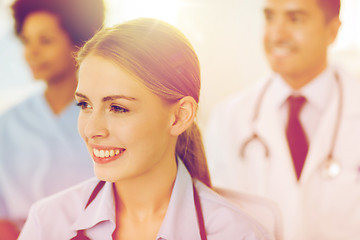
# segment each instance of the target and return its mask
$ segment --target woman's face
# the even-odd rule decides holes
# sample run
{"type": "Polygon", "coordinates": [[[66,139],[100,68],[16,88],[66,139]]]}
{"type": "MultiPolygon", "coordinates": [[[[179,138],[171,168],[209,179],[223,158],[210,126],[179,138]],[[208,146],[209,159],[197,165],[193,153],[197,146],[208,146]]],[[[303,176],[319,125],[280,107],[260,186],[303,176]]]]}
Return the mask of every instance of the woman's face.
{"type": "Polygon", "coordinates": [[[173,119],[173,107],[165,102],[159,97],[146,88],[141,82],[112,62],[96,55],[88,55],[80,65],[78,86],[75,95],[81,110],[78,121],[78,126],[80,134],[84,140],[93,159],[96,176],[102,180],[114,182],[146,175],[147,174],[163,174],[163,169],[170,163],[169,158],[174,160],[176,138],[169,133],[173,119]]]}
{"type": "Polygon", "coordinates": [[[49,83],[54,81],[58,81],[71,74],[76,74],[76,64],[73,56],[75,49],[69,36],[62,28],[58,19],[57,16],[49,12],[43,11],[30,13],[25,19],[21,33],[20,33],[22,41],[24,45],[24,50],[25,58],[31,68],[34,78],[45,80],[49,83]]]}

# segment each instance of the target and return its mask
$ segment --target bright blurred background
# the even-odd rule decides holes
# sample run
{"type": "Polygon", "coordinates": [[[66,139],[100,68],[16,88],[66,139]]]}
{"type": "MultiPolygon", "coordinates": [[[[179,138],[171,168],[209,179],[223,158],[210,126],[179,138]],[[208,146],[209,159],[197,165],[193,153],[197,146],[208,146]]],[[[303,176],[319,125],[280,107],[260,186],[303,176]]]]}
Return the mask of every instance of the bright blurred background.
{"type": "MultiPolygon", "coordinates": [[[[263,17],[262,8],[263,0],[128,0],[105,0],[107,9],[106,26],[110,26],[131,19],[139,17],[152,17],[164,20],[178,27],[189,39],[193,45],[200,59],[202,75],[202,88],[198,121],[201,128],[205,128],[208,116],[214,105],[228,96],[267,76],[269,69],[263,52],[262,41],[262,33],[263,17]]],[[[41,83],[32,80],[31,74],[22,56],[22,45],[13,33],[13,22],[10,9],[13,0],[0,0],[0,112],[19,101],[37,88],[42,87],[41,83]]],[[[342,0],[342,6],[341,19],[343,23],[338,37],[330,52],[330,60],[340,65],[360,78],[360,0],[342,0]]]]}

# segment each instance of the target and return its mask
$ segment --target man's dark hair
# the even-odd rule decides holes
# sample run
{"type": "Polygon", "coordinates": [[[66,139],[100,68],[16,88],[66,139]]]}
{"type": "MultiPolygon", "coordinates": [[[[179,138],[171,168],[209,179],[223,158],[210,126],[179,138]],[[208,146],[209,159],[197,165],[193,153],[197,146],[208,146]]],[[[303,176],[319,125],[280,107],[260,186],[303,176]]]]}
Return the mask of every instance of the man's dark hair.
{"type": "Polygon", "coordinates": [[[341,5],[340,0],[317,0],[318,4],[323,11],[327,22],[331,21],[334,17],[339,17],[340,9],[341,5]]]}

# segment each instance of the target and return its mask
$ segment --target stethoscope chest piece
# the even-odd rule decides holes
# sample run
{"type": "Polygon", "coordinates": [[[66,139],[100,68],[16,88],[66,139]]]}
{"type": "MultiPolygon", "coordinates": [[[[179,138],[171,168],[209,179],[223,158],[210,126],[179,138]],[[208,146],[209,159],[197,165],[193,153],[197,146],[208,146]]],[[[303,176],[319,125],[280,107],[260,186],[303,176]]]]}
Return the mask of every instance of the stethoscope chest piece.
{"type": "Polygon", "coordinates": [[[329,158],[321,164],[321,168],[320,170],[322,177],[329,179],[333,179],[340,175],[341,169],[341,167],[339,162],[332,158],[329,158]]]}

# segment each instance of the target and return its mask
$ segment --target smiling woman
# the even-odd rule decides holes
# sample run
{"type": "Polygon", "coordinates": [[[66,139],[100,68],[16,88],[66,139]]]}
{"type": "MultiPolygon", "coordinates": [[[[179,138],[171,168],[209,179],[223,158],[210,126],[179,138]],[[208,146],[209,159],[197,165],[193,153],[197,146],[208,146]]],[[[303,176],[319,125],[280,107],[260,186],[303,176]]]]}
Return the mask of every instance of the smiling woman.
{"type": "Polygon", "coordinates": [[[198,106],[200,87],[200,72],[198,59],[191,45],[184,35],[171,25],[155,19],[142,18],[99,31],[81,50],[78,58],[79,66],[79,80],[75,95],[81,110],[78,122],[79,131],[92,157],[97,179],[92,179],[75,187],[43,200],[34,205],[19,239],[86,239],[85,237],[92,239],[207,239],[272,239],[259,224],[210,189],[211,185],[199,130],[194,121],[198,106]],[[55,217],[59,224],[49,225],[49,220],[55,217]]]}
{"type": "MultiPolygon", "coordinates": [[[[77,93],[86,93],[86,98],[76,97],[82,107],[79,119],[79,130],[88,147],[89,152],[93,154],[96,176],[102,180],[116,182],[134,178],[134,176],[141,176],[148,179],[153,184],[157,180],[165,181],[157,175],[167,172],[172,179],[175,175],[175,161],[168,161],[174,157],[176,137],[167,132],[171,131],[173,118],[172,111],[176,108],[165,103],[156,95],[147,89],[133,77],[110,61],[95,55],[90,55],[83,60],[79,72],[79,81],[77,93]],[[114,152],[119,151],[119,155],[109,156],[111,150],[114,152]],[[98,87],[100,78],[104,87],[98,87]],[[98,157],[94,154],[98,152],[98,157]]],[[[196,105],[195,101],[189,103],[190,104],[196,105]]]]}

